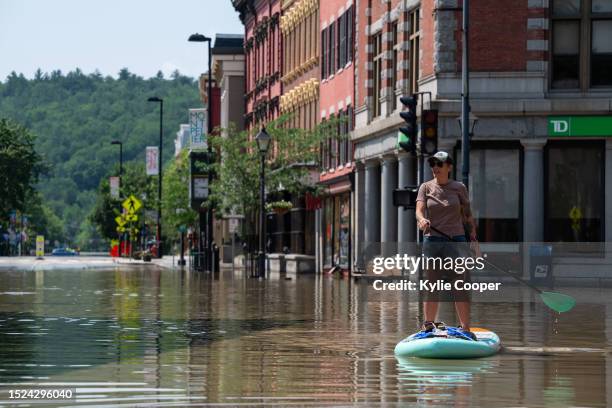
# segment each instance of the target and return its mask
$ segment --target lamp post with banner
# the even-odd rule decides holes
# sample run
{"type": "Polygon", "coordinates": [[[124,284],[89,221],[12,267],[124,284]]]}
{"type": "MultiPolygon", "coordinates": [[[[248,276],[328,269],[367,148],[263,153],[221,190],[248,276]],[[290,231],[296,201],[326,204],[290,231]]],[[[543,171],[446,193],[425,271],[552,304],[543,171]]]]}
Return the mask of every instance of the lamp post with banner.
{"type": "Polygon", "coordinates": [[[158,254],[158,258],[161,258],[163,253],[162,250],[162,238],[161,215],[162,184],[162,165],[163,139],[162,141],[163,133],[163,99],[158,97],[152,97],[148,98],[148,102],[156,102],[160,104],[159,134],[159,141],[158,164],[158,197],[157,220],[157,232],[158,254]]]}
{"type": "MultiPolygon", "coordinates": [[[[212,133],[213,128],[212,123],[212,38],[202,34],[194,33],[188,37],[188,42],[207,43],[207,58],[208,72],[207,95],[207,134],[209,138],[212,133]]],[[[204,248],[205,252],[205,269],[212,270],[212,257],[213,235],[213,211],[209,205],[205,215],[199,210],[200,222],[200,228],[204,227],[206,240],[204,248]]],[[[210,144],[207,144],[208,159],[210,160],[212,156],[212,150],[210,144]]]]}

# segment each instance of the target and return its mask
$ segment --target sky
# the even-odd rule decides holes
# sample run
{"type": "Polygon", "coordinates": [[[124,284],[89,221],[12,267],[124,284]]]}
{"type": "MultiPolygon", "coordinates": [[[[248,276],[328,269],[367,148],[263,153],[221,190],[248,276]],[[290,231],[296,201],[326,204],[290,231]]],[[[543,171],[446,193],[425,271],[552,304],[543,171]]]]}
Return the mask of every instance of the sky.
{"type": "Polygon", "coordinates": [[[39,68],[44,72],[60,69],[64,74],[79,67],[86,74],[99,70],[104,75],[116,76],[121,68],[127,67],[129,71],[146,78],[153,76],[160,70],[168,77],[176,68],[186,76],[197,77],[207,69],[207,44],[187,42],[189,35],[196,32],[214,37],[216,33],[243,34],[244,28],[231,4],[231,0],[60,0],[0,0],[0,81],[4,81],[11,72],[23,73],[27,78],[32,78],[35,71],[39,68]]]}

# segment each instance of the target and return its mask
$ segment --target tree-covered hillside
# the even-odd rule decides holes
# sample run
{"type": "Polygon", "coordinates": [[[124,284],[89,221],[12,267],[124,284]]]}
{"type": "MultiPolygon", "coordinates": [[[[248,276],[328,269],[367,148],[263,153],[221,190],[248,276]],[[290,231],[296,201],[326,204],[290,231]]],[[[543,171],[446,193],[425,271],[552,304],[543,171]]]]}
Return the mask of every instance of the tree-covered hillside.
{"type": "Polygon", "coordinates": [[[64,75],[58,70],[48,74],[38,71],[33,79],[26,79],[23,75],[13,73],[0,83],[0,118],[9,118],[29,129],[36,137],[36,148],[50,168],[46,175],[42,176],[38,186],[45,202],[63,222],[67,242],[84,248],[96,246],[95,228],[87,220],[96,200],[96,192],[101,179],[118,173],[119,148],[109,143],[116,139],[123,141],[124,162],[135,160],[144,161],[144,153],[146,145],[157,145],[159,136],[159,103],[146,102],[149,96],[158,96],[164,99],[164,162],[168,161],[174,154],[174,139],[180,123],[188,122],[188,109],[200,106],[196,81],[175,72],[170,79],[165,79],[160,72],[155,78],[144,79],[131,73],[126,69],[121,70],[117,79],[97,73],[87,75],[78,69],[64,75]]]}

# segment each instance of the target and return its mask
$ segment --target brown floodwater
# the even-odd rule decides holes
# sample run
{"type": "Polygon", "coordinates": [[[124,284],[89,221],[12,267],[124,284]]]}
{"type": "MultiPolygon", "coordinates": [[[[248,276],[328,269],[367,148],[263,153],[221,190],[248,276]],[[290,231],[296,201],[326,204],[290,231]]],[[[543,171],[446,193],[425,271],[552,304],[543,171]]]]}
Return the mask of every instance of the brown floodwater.
{"type": "MultiPolygon", "coordinates": [[[[417,329],[421,309],[416,295],[404,293],[376,294],[369,283],[312,275],[290,279],[272,277],[266,281],[246,278],[228,271],[216,276],[184,271],[133,269],[98,271],[46,271],[0,272],[0,407],[16,404],[7,397],[10,389],[70,388],[74,393],[73,399],[53,404],[72,406],[200,406],[204,405],[247,406],[352,406],[501,407],[514,406],[547,407],[581,406],[600,407],[612,406],[612,363],[610,341],[612,334],[612,301],[606,288],[572,289],[579,302],[575,309],[562,315],[551,312],[525,289],[516,301],[473,303],[473,324],[491,329],[500,335],[505,349],[494,357],[472,360],[397,360],[392,353],[396,343],[417,329]]],[[[441,313],[448,323],[454,323],[453,311],[446,304],[441,313]]]]}

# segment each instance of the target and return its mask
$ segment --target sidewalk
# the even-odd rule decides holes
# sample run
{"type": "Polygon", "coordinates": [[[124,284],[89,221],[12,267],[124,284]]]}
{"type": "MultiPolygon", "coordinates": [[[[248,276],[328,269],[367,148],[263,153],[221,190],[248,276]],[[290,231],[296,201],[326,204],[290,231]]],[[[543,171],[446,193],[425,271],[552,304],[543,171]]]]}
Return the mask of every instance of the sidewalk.
{"type": "MultiPolygon", "coordinates": [[[[0,257],[0,271],[38,271],[61,270],[91,270],[114,269],[118,267],[136,267],[151,266],[169,269],[178,268],[178,257],[169,255],[159,259],[152,259],[151,262],[145,262],[141,260],[135,260],[127,258],[114,258],[107,256],[80,256],[68,257],[46,256],[42,259],[38,259],[32,256],[12,257],[0,257]]],[[[187,263],[186,268],[189,264],[189,257],[184,258],[187,263]]]]}

